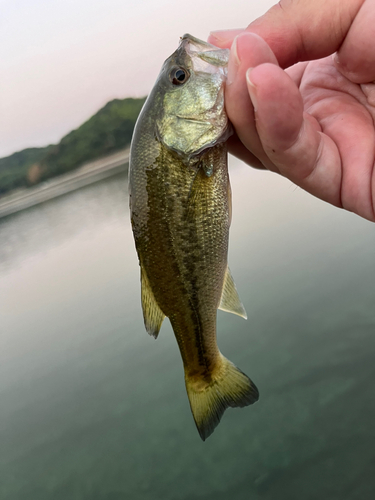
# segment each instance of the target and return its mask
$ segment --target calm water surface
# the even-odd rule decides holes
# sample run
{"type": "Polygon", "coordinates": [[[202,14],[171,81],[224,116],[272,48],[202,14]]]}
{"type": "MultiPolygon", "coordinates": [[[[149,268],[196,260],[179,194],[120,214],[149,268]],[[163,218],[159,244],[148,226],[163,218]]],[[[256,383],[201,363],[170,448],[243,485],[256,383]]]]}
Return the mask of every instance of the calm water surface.
{"type": "Polygon", "coordinates": [[[200,440],[189,409],[180,357],[169,323],[165,321],[157,342],[144,331],[140,305],[139,269],[130,229],[125,176],[113,178],[0,220],[0,500],[212,500],[375,499],[375,268],[374,263],[375,225],[316,200],[275,175],[248,169],[232,160],[231,174],[234,206],[230,243],[230,266],[249,317],[248,321],[219,311],[218,334],[220,350],[254,380],[262,393],[258,404],[242,410],[228,410],[214,434],[204,443],[200,440]]]}

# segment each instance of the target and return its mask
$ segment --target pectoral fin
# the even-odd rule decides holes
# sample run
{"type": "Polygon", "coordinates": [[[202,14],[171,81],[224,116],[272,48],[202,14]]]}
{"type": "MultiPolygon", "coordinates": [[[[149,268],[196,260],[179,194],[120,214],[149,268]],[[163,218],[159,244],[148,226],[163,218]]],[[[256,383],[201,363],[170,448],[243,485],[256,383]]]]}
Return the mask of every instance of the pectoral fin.
{"type": "Polygon", "coordinates": [[[142,305],[144,320],[145,327],[147,332],[156,339],[158,335],[163,321],[165,316],[158,305],[155,299],[154,295],[152,291],[146,274],[144,270],[141,265],[141,291],[142,305]]]}
{"type": "Polygon", "coordinates": [[[222,293],[221,300],[219,307],[221,310],[235,314],[247,319],[247,315],[244,307],[240,299],[232,276],[228,266],[225,276],[222,293]]]}

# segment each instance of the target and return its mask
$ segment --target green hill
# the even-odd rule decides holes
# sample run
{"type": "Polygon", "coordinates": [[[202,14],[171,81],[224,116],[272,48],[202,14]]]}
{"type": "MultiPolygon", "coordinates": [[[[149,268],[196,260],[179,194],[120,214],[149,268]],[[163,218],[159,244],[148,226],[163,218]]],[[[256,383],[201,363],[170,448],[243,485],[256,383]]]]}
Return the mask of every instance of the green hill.
{"type": "Polygon", "coordinates": [[[129,145],[136,120],[146,98],[136,99],[128,98],[122,100],[116,99],[108,103],[94,115],[77,129],[64,136],[59,144],[48,146],[44,148],[31,148],[23,150],[5,158],[0,159],[0,195],[14,189],[29,186],[74,169],[86,162],[112,153],[129,145]]]}
{"type": "Polygon", "coordinates": [[[30,167],[34,164],[42,160],[50,148],[52,146],[48,146],[43,148],[29,148],[13,154],[10,156],[0,159],[0,194],[4,193],[11,190],[22,187],[25,187],[29,185],[28,178],[28,172],[30,167]]]}

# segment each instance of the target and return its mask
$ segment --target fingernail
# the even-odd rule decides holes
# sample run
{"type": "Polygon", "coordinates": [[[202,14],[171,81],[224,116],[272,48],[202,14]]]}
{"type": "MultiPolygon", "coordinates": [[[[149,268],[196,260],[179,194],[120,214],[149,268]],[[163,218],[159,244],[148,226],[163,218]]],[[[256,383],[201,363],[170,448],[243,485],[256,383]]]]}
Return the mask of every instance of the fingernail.
{"type": "Polygon", "coordinates": [[[254,108],[255,113],[256,112],[258,107],[256,92],[256,87],[252,81],[251,78],[251,73],[253,69],[254,68],[249,68],[246,73],[246,79],[247,81],[249,94],[254,108]]]}
{"type": "Polygon", "coordinates": [[[238,54],[237,45],[237,38],[239,37],[236,37],[233,42],[233,43],[231,47],[231,52],[228,64],[227,83],[227,85],[231,85],[234,81],[236,77],[240,63],[240,59],[238,54]]]}
{"type": "Polygon", "coordinates": [[[335,67],[339,72],[345,76],[350,79],[351,73],[346,66],[343,65],[341,61],[338,53],[337,52],[333,55],[333,59],[335,67]]]}
{"type": "Polygon", "coordinates": [[[333,59],[334,63],[336,66],[340,66],[340,63],[339,58],[337,52],[333,55],[333,59]]]}

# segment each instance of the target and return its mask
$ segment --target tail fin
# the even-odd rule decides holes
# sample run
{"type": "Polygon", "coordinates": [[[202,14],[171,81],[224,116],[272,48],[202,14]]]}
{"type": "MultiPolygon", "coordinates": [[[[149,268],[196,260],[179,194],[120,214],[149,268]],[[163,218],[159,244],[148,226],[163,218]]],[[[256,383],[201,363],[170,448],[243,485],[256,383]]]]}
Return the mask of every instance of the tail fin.
{"type": "Polygon", "coordinates": [[[244,407],[254,403],[258,400],[259,396],[258,390],[252,381],[240,370],[231,362],[223,356],[221,356],[221,366],[217,374],[213,375],[211,381],[203,384],[201,380],[197,382],[196,379],[192,380],[186,374],[185,381],[191,409],[199,434],[203,441],[210,436],[218,424],[225,410],[229,407],[244,407]]]}

